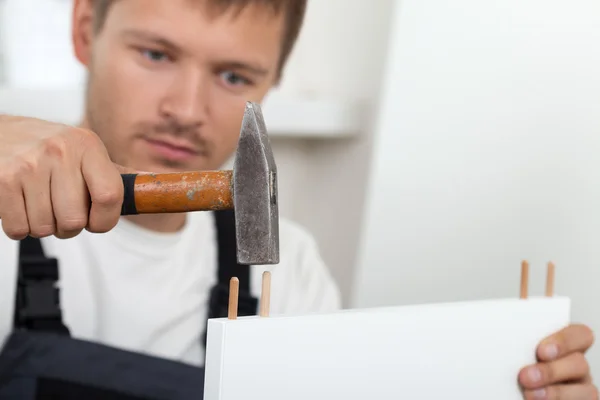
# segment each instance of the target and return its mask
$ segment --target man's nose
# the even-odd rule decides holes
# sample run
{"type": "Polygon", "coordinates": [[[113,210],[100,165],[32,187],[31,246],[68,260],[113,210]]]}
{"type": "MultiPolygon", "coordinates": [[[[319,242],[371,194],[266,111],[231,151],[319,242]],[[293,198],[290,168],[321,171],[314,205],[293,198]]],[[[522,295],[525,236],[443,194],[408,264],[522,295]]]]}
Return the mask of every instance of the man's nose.
{"type": "Polygon", "coordinates": [[[174,78],[162,103],[161,112],[183,124],[198,124],[202,123],[206,116],[208,111],[208,92],[210,88],[207,76],[199,71],[191,71],[179,74],[174,78]]]}

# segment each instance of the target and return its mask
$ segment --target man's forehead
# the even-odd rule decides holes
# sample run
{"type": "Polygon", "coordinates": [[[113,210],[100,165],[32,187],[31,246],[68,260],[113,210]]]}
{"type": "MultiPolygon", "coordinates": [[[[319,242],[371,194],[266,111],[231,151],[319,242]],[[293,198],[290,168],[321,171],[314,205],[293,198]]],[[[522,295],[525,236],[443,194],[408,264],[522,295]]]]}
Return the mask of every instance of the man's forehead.
{"type": "Polygon", "coordinates": [[[177,25],[176,31],[192,30],[196,28],[202,28],[202,21],[221,24],[234,24],[242,28],[254,28],[255,34],[262,33],[272,37],[275,32],[283,34],[284,22],[283,13],[279,12],[278,8],[272,6],[270,0],[114,0],[113,8],[118,8],[122,12],[117,12],[117,22],[125,23],[139,21],[149,22],[158,25],[165,24],[177,25]],[[262,30],[271,32],[260,32],[261,24],[268,24],[262,30]]]}
{"type": "Polygon", "coordinates": [[[282,15],[286,1],[278,0],[95,0],[98,9],[102,10],[106,13],[111,6],[118,3],[137,1],[139,5],[152,9],[156,9],[157,2],[173,5],[192,7],[201,9],[204,16],[215,18],[228,14],[234,17],[238,16],[249,8],[259,12],[261,15],[276,17],[282,15]]]}
{"type": "Polygon", "coordinates": [[[264,9],[269,6],[258,1],[241,9],[233,0],[222,0],[233,4],[229,9],[220,9],[218,13],[212,8],[205,7],[208,3],[215,4],[220,2],[213,0],[119,0],[113,5],[115,13],[105,24],[105,29],[111,29],[110,36],[145,40],[145,43],[165,44],[181,53],[205,59],[236,61],[249,65],[254,65],[261,69],[275,70],[279,59],[284,29],[284,22],[281,16],[274,18],[273,9],[264,9]]]}

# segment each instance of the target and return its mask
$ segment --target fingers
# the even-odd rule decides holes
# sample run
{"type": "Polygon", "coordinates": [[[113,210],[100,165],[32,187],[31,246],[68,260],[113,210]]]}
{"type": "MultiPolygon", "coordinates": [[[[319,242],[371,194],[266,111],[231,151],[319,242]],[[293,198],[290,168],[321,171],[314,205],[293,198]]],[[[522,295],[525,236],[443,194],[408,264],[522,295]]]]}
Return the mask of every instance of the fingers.
{"type": "Polygon", "coordinates": [[[574,352],[585,352],[594,344],[594,336],[592,330],[587,326],[580,324],[572,324],[556,333],[543,340],[537,350],[537,355],[540,361],[551,361],[574,352]]]}
{"type": "Polygon", "coordinates": [[[2,229],[8,237],[14,240],[23,240],[29,233],[29,226],[25,203],[21,185],[14,174],[10,174],[7,170],[0,171],[0,219],[2,223],[2,229]]]}
{"type": "Polygon", "coordinates": [[[34,165],[30,165],[26,168],[22,168],[20,175],[21,180],[27,219],[29,235],[36,238],[41,238],[55,234],[55,222],[50,193],[50,175],[48,169],[34,165]]]}
{"type": "Polygon", "coordinates": [[[598,400],[599,398],[598,390],[593,384],[571,384],[567,385],[557,385],[538,390],[526,390],[524,393],[525,400],[598,400]]]}
{"type": "Polygon", "coordinates": [[[101,140],[92,132],[49,123],[26,122],[11,127],[10,140],[0,143],[0,217],[2,228],[10,239],[21,240],[28,235],[41,238],[52,235],[62,238],[72,238],[87,228],[92,232],[107,232],[116,225],[120,217],[124,189],[122,179],[118,169],[111,161],[101,140]],[[28,132],[36,133],[24,136],[28,132]]]}
{"type": "Polygon", "coordinates": [[[113,164],[103,146],[98,143],[91,143],[82,158],[81,169],[84,178],[88,189],[91,201],[91,207],[87,226],[87,230],[94,233],[103,233],[109,231],[118,223],[120,216],[124,193],[123,181],[119,172],[115,164],[113,164]]]}
{"type": "Polygon", "coordinates": [[[56,222],[56,231],[55,236],[61,239],[68,239],[77,236],[87,226],[88,222],[89,198],[87,192],[87,188],[80,171],[76,164],[64,160],[60,162],[55,163],[52,172],[50,188],[53,207],[50,214],[55,216],[56,222]]]}
{"type": "Polygon", "coordinates": [[[121,175],[122,174],[134,174],[145,173],[147,172],[138,171],[134,169],[130,168],[115,164],[115,166],[121,175]]]}
{"type": "Polygon", "coordinates": [[[592,330],[584,325],[573,324],[546,338],[538,346],[537,355],[539,362],[520,371],[519,381],[523,388],[525,399],[546,399],[550,400],[569,399],[598,399],[598,391],[592,383],[589,365],[585,357],[585,352],[592,346],[594,339],[592,330]]]}
{"type": "Polygon", "coordinates": [[[0,191],[2,195],[0,209],[0,215],[3,221],[3,229],[10,238],[17,240],[23,239],[28,235],[38,238],[53,235],[55,228],[49,187],[50,175],[45,165],[41,165],[40,161],[32,157],[15,157],[12,165],[3,171],[0,179],[2,183],[0,191]]]}
{"type": "Polygon", "coordinates": [[[572,353],[555,361],[544,363],[540,363],[524,368],[519,375],[519,380],[522,386],[526,389],[537,389],[552,385],[570,381],[582,381],[589,376],[589,365],[583,353],[572,353]]]}

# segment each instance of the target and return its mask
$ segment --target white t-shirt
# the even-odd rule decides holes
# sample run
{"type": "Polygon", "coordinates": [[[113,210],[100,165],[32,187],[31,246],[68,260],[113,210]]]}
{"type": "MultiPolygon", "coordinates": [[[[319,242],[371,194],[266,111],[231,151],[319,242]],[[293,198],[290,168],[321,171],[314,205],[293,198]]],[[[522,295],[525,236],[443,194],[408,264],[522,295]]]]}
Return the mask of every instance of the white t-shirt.
{"type": "MultiPolygon", "coordinates": [[[[92,234],[85,231],[73,239],[61,240],[52,237],[41,239],[47,256],[57,258],[59,263],[61,304],[64,320],[73,337],[96,342],[115,347],[179,361],[195,365],[204,365],[204,350],[201,340],[205,330],[208,294],[217,279],[217,248],[214,218],[211,212],[190,213],[183,231],[171,234],[151,232],[123,218],[111,232],[103,234],[92,234]]],[[[332,311],[340,308],[340,295],[330,273],[320,257],[315,241],[304,229],[286,219],[280,219],[280,264],[273,266],[251,266],[251,289],[254,296],[260,297],[262,273],[267,269],[272,271],[270,314],[300,314],[332,311]]],[[[0,229],[0,345],[12,331],[18,253],[18,242],[9,240],[0,229]]]]}

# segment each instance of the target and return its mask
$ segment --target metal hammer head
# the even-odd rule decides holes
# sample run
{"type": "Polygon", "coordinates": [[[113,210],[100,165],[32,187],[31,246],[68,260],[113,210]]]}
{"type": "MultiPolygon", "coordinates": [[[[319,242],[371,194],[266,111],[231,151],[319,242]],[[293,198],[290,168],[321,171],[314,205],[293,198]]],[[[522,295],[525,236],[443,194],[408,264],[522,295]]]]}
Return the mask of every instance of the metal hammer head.
{"type": "Polygon", "coordinates": [[[236,225],[237,246],[238,250],[237,257],[238,263],[248,265],[279,264],[279,223],[277,181],[277,172],[275,163],[260,105],[252,102],[247,102],[242,124],[238,146],[233,169],[233,194],[236,225]]]}

